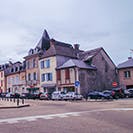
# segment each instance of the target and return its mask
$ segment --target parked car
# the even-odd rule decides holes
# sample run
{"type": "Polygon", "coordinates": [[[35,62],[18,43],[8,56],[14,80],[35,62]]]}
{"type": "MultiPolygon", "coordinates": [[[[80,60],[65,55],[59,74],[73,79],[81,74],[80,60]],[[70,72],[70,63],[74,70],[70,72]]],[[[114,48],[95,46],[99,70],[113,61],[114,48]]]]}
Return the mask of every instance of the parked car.
{"type": "Polygon", "coordinates": [[[52,94],[52,95],[51,99],[54,100],[62,100],[65,95],[65,93],[60,91],[54,91],[52,94]]]}
{"type": "Polygon", "coordinates": [[[12,96],[12,92],[10,92],[6,94],[5,97],[7,98],[11,98],[12,96]]]}
{"type": "Polygon", "coordinates": [[[111,90],[115,92],[115,96],[116,100],[118,98],[125,98],[126,96],[126,94],[124,94],[124,89],[120,88],[114,88],[111,90]]]}
{"type": "Polygon", "coordinates": [[[6,97],[7,92],[2,92],[1,95],[1,97],[6,97]]]}
{"type": "Polygon", "coordinates": [[[50,100],[51,98],[51,97],[50,93],[44,92],[45,93],[41,93],[40,96],[40,100],[50,100]]]}
{"type": "Polygon", "coordinates": [[[133,96],[133,88],[127,90],[131,93],[130,94],[129,97],[132,98],[133,96]]]}
{"type": "Polygon", "coordinates": [[[89,98],[92,99],[112,99],[113,97],[109,94],[105,93],[107,94],[101,93],[103,92],[93,91],[95,92],[90,92],[88,95],[89,98]]]}
{"type": "Polygon", "coordinates": [[[83,96],[74,92],[70,92],[66,93],[66,95],[64,95],[63,100],[82,100],[83,96]]]}
{"type": "Polygon", "coordinates": [[[110,95],[112,98],[116,99],[115,92],[111,90],[106,90],[102,92],[102,93],[106,95],[110,95]]]}

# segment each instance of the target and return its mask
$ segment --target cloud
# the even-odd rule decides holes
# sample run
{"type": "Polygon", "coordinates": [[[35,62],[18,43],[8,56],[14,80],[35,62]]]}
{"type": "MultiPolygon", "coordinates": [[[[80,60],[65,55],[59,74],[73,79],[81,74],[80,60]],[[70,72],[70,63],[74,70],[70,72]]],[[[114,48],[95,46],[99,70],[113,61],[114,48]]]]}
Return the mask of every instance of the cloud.
{"type": "Polygon", "coordinates": [[[56,39],[62,41],[73,44],[75,43],[79,43],[82,49],[87,49],[99,47],[103,46],[111,56],[116,63],[117,64],[129,55],[129,49],[132,48],[133,40],[132,41],[133,27],[133,17],[132,10],[133,1],[129,0],[113,0],[109,1],[105,0],[70,0],[39,0],[35,1],[31,0],[15,0],[11,1],[7,0],[3,0],[0,5],[0,44],[0,62],[5,62],[12,58],[17,61],[18,60],[22,60],[23,56],[27,55],[27,53],[30,48],[34,48],[36,44],[39,40],[45,27],[47,29],[51,37],[56,39]]]}

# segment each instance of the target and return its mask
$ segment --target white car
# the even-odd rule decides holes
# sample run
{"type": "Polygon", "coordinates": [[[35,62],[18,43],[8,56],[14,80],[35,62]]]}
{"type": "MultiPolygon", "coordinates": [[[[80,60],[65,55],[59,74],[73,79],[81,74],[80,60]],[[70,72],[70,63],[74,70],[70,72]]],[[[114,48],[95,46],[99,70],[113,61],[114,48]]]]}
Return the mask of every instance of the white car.
{"type": "Polygon", "coordinates": [[[54,100],[62,100],[65,94],[65,93],[60,91],[56,91],[52,93],[52,95],[51,99],[54,100]]]}
{"type": "Polygon", "coordinates": [[[66,93],[66,94],[63,98],[63,100],[82,100],[83,96],[74,92],[70,92],[66,93]]]}

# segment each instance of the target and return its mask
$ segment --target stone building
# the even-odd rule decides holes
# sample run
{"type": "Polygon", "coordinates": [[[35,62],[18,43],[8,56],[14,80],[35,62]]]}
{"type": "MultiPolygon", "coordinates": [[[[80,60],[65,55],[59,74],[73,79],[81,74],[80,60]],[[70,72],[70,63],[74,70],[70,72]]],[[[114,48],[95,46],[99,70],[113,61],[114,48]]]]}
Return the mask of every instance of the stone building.
{"type": "Polygon", "coordinates": [[[59,87],[69,90],[73,90],[76,91],[76,89],[75,85],[76,81],[79,81],[80,85],[77,91],[78,92],[84,95],[90,91],[95,90],[99,90],[110,89],[112,88],[112,84],[114,81],[118,81],[117,77],[116,68],[115,64],[113,62],[103,48],[99,48],[95,49],[87,51],[81,51],[77,52],[77,59],[75,60],[70,59],[61,66],[57,68],[57,83],[59,87]]]}
{"type": "Polygon", "coordinates": [[[81,60],[77,59],[70,59],[61,66],[57,67],[57,82],[58,90],[65,91],[65,92],[70,91],[72,91],[83,94],[87,92],[89,88],[93,88],[95,84],[96,68],[93,66],[89,65],[81,60]],[[86,81],[87,79],[87,83],[86,81]]]}
{"type": "Polygon", "coordinates": [[[126,61],[121,63],[122,64],[119,64],[117,68],[118,68],[118,70],[119,82],[121,87],[129,89],[129,88],[133,88],[133,58],[131,57],[129,57],[127,61],[126,59],[126,61]]]}

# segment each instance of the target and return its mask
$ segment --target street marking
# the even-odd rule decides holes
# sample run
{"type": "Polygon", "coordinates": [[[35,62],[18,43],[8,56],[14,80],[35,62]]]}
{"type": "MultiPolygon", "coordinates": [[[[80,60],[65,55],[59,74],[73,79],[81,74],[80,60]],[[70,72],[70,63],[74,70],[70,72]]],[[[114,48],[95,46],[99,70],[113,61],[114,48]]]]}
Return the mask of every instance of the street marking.
{"type": "Polygon", "coordinates": [[[12,124],[17,123],[23,121],[28,121],[28,122],[32,121],[36,121],[38,119],[43,119],[47,120],[57,118],[64,118],[74,116],[79,116],[84,113],[100,112],[109,111],[133,111],[133,108],[113,108],[109,109],[100,109],[87,111],[75,112],[64,113],[58,114],[43,115],[35,116],[21,117],[15,118],[1,119],[0,118],[0,123],[6,124],[4,123],[12,124]]]}

